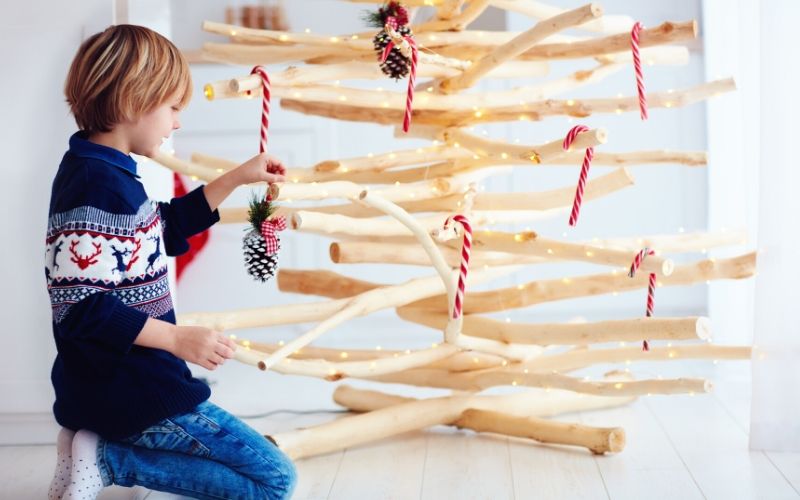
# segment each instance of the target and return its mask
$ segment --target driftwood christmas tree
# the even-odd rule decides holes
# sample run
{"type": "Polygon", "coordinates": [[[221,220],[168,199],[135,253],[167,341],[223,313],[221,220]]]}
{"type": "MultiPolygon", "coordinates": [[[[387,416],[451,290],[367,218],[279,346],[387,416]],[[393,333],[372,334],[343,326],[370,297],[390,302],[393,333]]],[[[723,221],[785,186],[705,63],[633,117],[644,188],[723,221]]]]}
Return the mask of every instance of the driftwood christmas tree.
{"type": "MultiPolygon", "coordinates": [[[[641,395],[708,392],[712,383],[698,378],[636,379],[628,372],[613,372],[597,381],[570,374],[596,364],[654,360],[709,359],[749,359],[750,347],[711,345],[707,318],[649,316],[617,320],[585,323],[524,324],[494,320],[486,314],[553,301],[640,289],[673,286],[753,276],[756,254],[675,266],[668,255],[740,243],[740,234],[684,234],[578,243],[541,238],[533,231],[512,233],[487,230],[489,225],[538,220],[572,211],[571,223],[576,223],[581,202],[609,195],[634,183],[624,166],[656,163],[705,166],[706,153],[663,151],[593,152],[614,130],[575,128],[565,144],[564,133],[529,144],[513,144],[473,133],[475,124],[634,112],[646,117],[647,108],[683,106],[735,88],[732,80],[724,79],[681,90],[645,92],[639,77],[640,96],[587,99],[556,98],[622,70],[641,76],[639,65],[684,64],[689,50],[677,44],[696,38],[697,22],[670,22],[648,29],[623,16],[604,16],[597,3],[566,11],[527,0],[407,0],[408,25],[390,19],[382,30],[410,66],[409,92],[394,92],[378,88],[383,75],[373,39],[380,30],[336,36],[249,29],[206,21],[204,30],[229,37],[230,43],[208,43],[204,48],[205,59],[245,65],[293,64],[288,69],[269,73],[268,81],[257,72],[206,85],[207,99],[260,98],[267,93],[284,108],[334,119],[396,126],[396,136],[429,139],[431,146],[362,157],[326,160],[308,168],[290,168],[276,198],[291,230],[330,236],[330,257],[336,263],[390,263],[432,267],[434,275],[397,284],[367,282],[325,271],[278,270],[279,290],[326,297],[318,302],[258,309],[187,314],[178,318],[182,324],[204,325],[231,333],[237,329],[317,322],[312,329],[282,346],[240,340],[236,359],[264,370],[336,380],[351,378],[454,390],[451,396],[420,400],[340,386],[333,396],[338,403],[360,414],[315,427],[274,435],[281,448],[296,459],[439,424],[585,447],[596,453],[622,450],[625,432],[619,428],[596,428],[541,418],[567,412],[626,404],[641,395]],[[414,351],[344,351],[310,346],[315,339],[348,320],[392,307],[403,320],[432,328],[432,347],[414,351]],[[498,167],[539,168],[555,165],[587,166],[614,166],[609,172],[551,192],[484,193],[475,187],[498,167]],[[509,288],[470,293],[471,286],[519,271],[520,267],[557,261],[581,261],[608,266],[609,272],[554,280],[534,281],[509,288]],[[547,75],[548,65],[567,59],[592,60],[594,65],[567,77],[505,91],[465,92],[483,79],[547,75]],[[522,33],[475,31],[468,26],[490,5],[530,16],[532,28],[522,33]],[[342,203],[314,208],[293,208],[293,201],[334,199],[342,203]],[[521,392],[502,396],[483,395],[480,391],[497,386],[519,386],[521,392]],[[418,6],[436,7],[432,19],[415,23],[418,6]],[[374,80],[376,89],[349,88],[341,81],[374,80]],[[559,34],[575,27],[588,35],[581,38],[559,34]],[[639,347],[642,340],[656,341],[651,349],[639,347]]],[[[235,163],[198,153],[188,162],[166,155],[154,159],[174,170],[208,181],[235,163]]],[[[223,223],[246,224],[245,207],[222,212],[223,223]]]]}

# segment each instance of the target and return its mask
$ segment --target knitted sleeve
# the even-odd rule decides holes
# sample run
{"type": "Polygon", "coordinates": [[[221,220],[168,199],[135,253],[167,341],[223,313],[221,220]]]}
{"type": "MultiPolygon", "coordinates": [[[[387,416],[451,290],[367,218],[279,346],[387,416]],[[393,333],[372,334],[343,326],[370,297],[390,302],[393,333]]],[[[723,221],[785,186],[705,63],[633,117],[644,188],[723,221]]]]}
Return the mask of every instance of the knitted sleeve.
{"type": "Polygon", "coordinates": [[[202,185],[183,196],[174,198],[169,202],[159,202],[159,209],[163,231],[165,248],[167,255],[172,256],[180,255],[189,250],[188,238],[209,228],[220,220],[218,210],[212,211],[205,196],[202,185]]]}
{"type": "Polygon", "coordinates": [[[121,354],[128,353],[149,315],[124,301],[125,287],[121,286],[127,278],[141,251],[141,238],[137,237],[137,231],[143,230],[145,222],[139,215],[110,213],[85,204],[66,211],[54,213],[49,218],[46,242],[45,271],[56,330],[61,337],[76,340],[87,340],[103,344],[121,354]]]}

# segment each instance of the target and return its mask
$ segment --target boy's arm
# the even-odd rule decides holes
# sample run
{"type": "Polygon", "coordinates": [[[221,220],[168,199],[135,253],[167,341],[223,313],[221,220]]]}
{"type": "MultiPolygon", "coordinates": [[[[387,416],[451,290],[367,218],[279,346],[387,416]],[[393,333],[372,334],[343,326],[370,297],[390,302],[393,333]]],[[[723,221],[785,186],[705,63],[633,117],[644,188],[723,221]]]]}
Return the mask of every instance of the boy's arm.
{"type": "Polygon", "coordinates": [[[238,186],[259,182],[284,182],[285,169],[281,162],[262,152],[236,168],[229,171],[202,187],[196,189],[182,197],[172,199],[169,203],[158,203],[164,228],[165,247],[168,255],[179,255],[189,250],[188,238],[204,230],[219,221],[218,207],[238,186]]]}

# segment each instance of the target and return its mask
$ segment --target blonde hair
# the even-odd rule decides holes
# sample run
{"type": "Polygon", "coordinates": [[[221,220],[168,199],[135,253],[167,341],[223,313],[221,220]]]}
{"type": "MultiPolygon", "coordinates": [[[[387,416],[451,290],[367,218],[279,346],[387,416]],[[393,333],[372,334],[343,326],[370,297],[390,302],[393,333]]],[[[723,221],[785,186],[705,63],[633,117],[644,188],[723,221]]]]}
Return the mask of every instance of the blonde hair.
{"type": "Polygon", "coordinates": [[[174,44],[164,37],[148,28],[132,25],[116,25],[92,36],[83,42],[72,62],[65,84],[64,92],[71,111],[80,129],[91,132],[108,132],[116,125],[127,120],[134,120],[161,105],[172,96],[180,93],[180,108],[190,101],[192,90],[191,76],[188,63],[174,44]]]}

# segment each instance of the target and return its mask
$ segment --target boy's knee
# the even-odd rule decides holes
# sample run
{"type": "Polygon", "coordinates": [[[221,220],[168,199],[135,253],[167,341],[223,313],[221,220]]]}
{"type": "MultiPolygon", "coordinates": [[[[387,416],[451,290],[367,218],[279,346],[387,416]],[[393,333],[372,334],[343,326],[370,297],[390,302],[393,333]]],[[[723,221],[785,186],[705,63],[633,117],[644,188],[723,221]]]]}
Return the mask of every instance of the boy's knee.
{"type": "Polygon", "coordinates": [[[297,473],[295,465],[288,459],[277,466],[276,471],[280,475],[274,479],[260,484],[264,499],[269,500],[281,500],[290,499],[295,489],[297,482],[297,473]]]}

